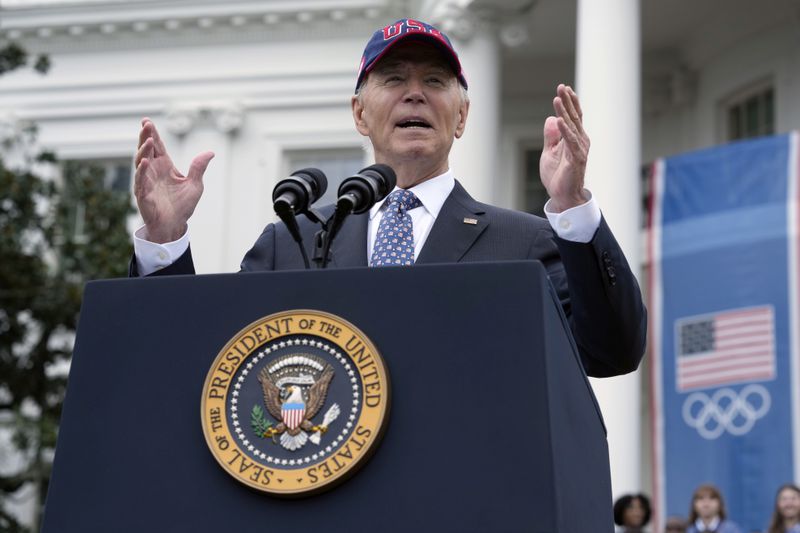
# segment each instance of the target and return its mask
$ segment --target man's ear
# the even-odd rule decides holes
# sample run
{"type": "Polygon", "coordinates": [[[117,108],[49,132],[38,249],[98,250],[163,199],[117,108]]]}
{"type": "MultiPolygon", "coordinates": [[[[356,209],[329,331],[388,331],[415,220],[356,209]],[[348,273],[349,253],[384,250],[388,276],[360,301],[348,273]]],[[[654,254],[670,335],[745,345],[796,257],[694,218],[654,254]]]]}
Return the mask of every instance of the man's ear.
{"type": "Polygon", "coordinates": [[[357,95],[351,96],[351,106],[355,127],[360,134],[364,136],[368,136],[369,130],[365,117],[365,109],[361,100],[357,95]]]}
{"type": "Polygon", "coordinates": [[[459,110],[459,114],[457,126],[455,130],[455,138],[459,138],[463,135],[469,110],[470,101],[465,99],[461,104],[459,110]]]}

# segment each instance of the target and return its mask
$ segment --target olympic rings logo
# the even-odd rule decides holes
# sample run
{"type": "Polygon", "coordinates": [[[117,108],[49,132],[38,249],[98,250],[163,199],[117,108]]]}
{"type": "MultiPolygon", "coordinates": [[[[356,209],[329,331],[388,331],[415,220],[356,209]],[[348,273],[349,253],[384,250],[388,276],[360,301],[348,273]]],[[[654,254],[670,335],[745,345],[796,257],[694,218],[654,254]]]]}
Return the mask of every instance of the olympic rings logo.
{"type": "Polygon", "coordinates": [[[701,392],[696,392],[689,395],[684,402],[682,412],[684,421],[691,427],[695,428],[702,437],[708,440],[713,440],[719,437],[726,431],[732,435],[739,436],[746,434],[752,429],[757,420],[765,416],[771,406],[771,398],[767,389],[757,384],[750,384],[737,393],[729,388],[719,389],[710,396],[701,392]]]}

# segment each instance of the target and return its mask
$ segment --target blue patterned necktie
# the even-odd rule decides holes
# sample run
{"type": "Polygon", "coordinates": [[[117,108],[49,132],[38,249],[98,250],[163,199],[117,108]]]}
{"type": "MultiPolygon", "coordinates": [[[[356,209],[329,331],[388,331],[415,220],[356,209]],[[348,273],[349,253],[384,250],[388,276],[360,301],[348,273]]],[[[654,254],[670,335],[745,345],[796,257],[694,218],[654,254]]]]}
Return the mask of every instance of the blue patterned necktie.
{"type": "Polygon", "coordinates": [[[370,266],[383,266],[410,265],[414,264],[414,250],[413,227],[411,218],[407,211],[422,205],[420,201],[412,192],[402,189],[397,189],[387,196],[387,206],[379,225],[373,251],[370,262],[370,266]]]}

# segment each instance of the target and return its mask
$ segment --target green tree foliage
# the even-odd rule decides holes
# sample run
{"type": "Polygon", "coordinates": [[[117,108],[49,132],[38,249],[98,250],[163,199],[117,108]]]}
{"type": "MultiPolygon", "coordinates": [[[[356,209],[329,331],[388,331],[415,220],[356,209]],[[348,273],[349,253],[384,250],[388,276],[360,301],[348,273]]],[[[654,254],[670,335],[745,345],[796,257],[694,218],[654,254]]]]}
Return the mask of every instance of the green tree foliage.
{"type": "MultiPolygon", "coordinates": [[[[24,48],[17,44],[13,43],[6,43],[0,46],[0,75],[24,66],[28,63],[28,54],[24,48]]],[[[47,55],[38,55],[33,65],[34,70],[42,74],[46,73],[49,69],[51,63],[47,55]]]]}
{"type": "MultiPolygon", "coordinates": [[[[25,485],[34,486],[39,504],[45,499],[67,378],[65,370],[70,360],[84,282],[91,279],[126,276],[131,249],[125,221],[132,210],[130,194],[112,191],[105,187],[105,170],[68,162],[62,165],[61,179],[46,179],[39,175],[43,166],[56,164],[52,154],[43,153],[16,167],[0,158],[0,425],[12,438],[14,450],[4,450],[2,460],[13,458],[14,472],[0,471],[0,531],[28,531],[7,512],[6,502],[25,485]]],[[[13,48],[0,47],[0,74],[24,64],[26,55],[13,48]]],[[[24,141],[5,142],[5,150],[25,151],[24,141]]]]}

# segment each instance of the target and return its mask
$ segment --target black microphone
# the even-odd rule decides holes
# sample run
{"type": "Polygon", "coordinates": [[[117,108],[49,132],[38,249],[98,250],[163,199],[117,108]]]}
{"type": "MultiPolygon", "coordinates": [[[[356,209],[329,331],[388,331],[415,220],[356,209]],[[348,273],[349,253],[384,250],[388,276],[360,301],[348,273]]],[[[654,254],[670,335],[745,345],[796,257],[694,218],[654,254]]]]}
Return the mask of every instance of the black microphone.
{"type": "Polygon", "coordinates": [[[282,180],[274,187],[272,198],[275,212],[283,218],[282,213],[290,212],[295,215],[305,212],[314,202],[324,195],[327,189],[327,178],[321,170],[314,168],[305,168],[292,173],[289,177],[282,180]]]}
{"type": "Polygon", "coordinates": [[[392,168],[383,164],[375,164],[361,170],[356,174],[345,179],[338,188],[338,199],[336,203],[336,210],[347,214],[354,213],[358,214],[366,212],[376,203],[380,201],[394,189],[396,184],[396,175],[392,168]]]}
{"type": "Polygon", "coordinates": [[[345,220],[352,213],[360,214],[366,212],[379,201],[386,197],[394,188],[396,184],[396,175],[393,169],[387,165],[381,164],[374,164],[345,179],[340,185],[338,191],[338,197],[333,214],[329,220],[317,246],[320,251],[320,267],[325,269],[330,258],[329,253],[332,243],[345,220]]]}
{"type": "Polygon", "coordinates": [[[306,213],[308,217],[308,211],[311,205],[323,195],[327,189],[327,178],[321,170],[314,168],[305,168],[292,173],[289,177],[278,182],[273,191],[273,207],[275,212],[285,224],[290,234],[298,244],[306,270],[310,267],[308,256],[302,241],[302,236],[296,218],[297,214],[306,213]]]}

